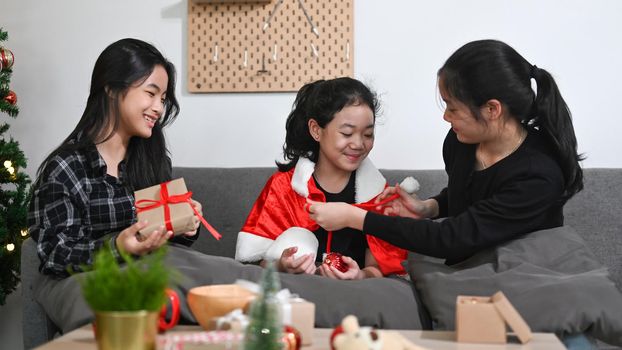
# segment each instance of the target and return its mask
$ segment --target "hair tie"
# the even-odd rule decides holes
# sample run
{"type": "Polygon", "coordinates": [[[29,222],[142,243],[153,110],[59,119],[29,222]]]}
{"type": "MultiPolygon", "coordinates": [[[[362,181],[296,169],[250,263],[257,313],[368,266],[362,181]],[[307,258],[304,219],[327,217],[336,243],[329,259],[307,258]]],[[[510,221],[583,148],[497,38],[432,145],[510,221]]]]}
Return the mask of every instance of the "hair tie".
{"type": "Polygon", "coordinates": [[[532,65],[531,67],[530,74],[530,78],[534,78],[535,80],[536,74],[539,68],[535,65],[532,65]]]}

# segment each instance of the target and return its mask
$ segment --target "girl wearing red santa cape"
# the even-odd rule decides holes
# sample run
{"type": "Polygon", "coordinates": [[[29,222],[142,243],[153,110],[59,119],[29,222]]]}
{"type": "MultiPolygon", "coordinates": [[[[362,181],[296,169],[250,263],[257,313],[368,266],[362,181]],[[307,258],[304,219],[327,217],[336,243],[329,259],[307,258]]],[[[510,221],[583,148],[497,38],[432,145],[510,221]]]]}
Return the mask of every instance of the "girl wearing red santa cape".
{"type": "Polygon", "coordinates": [[[306,199],[323,202],[344,202],[353,204],[372,203],[387,185],[385,179],[367,157],[374,145],[374,128],[378,104],[375,94],[361,82],[350,78],[338,78],[330,80],[321,80],[303,86],[296,96],[293,108],[287,119],[284,152],[285,163],[277,163],[279,170],[271,176],[255,203],[238,237],[236,251],[236,261],[251,262],[279,261],[277,265],[280,271],[294,273],[318,273],[328,277],[340,279],[358,279],[405,273],[401,263],[406,257],[407,252],[371,235],[361,235],[359,231],[348,228],[330,233],[320,227],[310,218],[306,208],[306,199]],[[324,253],[337,252],[344,255],[343,262],[349,267],[345,273],[321,263],[324,253]]]}

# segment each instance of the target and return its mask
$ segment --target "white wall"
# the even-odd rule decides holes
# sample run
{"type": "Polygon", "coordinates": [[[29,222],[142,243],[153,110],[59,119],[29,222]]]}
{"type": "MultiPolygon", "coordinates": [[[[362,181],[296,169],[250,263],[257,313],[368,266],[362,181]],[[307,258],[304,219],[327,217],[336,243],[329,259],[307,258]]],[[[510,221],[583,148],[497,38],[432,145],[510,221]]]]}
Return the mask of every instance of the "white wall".
{"type": "MultiPolygon", "coordinates": [[[[446,0],[424,1],[402,0],[355,0],[355,77],[367,82],[381,94],[384,108],[382,123],[377,130],[377,142],[372,157],[377,165],[384,168],[442,168],[441,145],[448,126],[442,120],[435,87],[437,69],[452,52],[467,41],[484,38],[496,38],[508,42],[533,63],[553,73],[573,113],[580,150],[588,155],[585,167],[622,167],[622,158],[617,154],[622,148],[622,121],[618,83],[622,81],[620,58],[622,54],[622,2],[615,0],[557,0],[553,1],[521,0],[446,0]]],[[[0,26],[9,31],[10,39],[6,45],[14,52],[16,59],[11,87],[17,92],[21,111],[10,132],[21,144],[29,160],[28,172],[32,175],[45,155],[67,135],[79,119],[87,96],[91,71],[97,56],[105,46],[122,37],[136,37],[154,43],[180,70],[178,93],[182,109],[179,120],[167,131],[175,166],[270,166],[279,155],[284,137],[284,121],[294,97],[294,93],[230,94],[189,94],[186,90],[186,24],[187,0],[113,0],[101,1],[67,0],[42,1],[30,0],[0,0],[0,26]]]]}

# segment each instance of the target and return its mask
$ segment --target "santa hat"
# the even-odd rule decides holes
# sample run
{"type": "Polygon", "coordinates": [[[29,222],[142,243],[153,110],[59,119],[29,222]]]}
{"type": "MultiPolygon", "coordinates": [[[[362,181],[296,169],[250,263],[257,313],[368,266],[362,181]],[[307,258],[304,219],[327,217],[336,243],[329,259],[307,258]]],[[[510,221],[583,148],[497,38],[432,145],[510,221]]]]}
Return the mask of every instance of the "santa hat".
{"type": "Polygon", "coordinates": [[[312,254],[314,261],[316,256],[319,243],[313,232],[304,228],[298,227],[291,227],[285,231],[275,239],[273,244],[268,249],[263,259],[270,261],[280,259],[283,251],[291,247],[297,247],[297,251],[293,256],[295,259],[303,255],[312,254]]]}

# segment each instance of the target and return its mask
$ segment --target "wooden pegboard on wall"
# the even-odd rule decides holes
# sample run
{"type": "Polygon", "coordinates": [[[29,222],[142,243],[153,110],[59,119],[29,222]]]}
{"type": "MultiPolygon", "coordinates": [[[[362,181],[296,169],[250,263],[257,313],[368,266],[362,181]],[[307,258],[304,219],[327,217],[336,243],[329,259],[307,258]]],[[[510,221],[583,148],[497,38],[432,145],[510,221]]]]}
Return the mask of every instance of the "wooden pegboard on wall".
{"type": "Polygon", "coordinates": [[[262,27],[273,11],[278,0],[262,3],[221,3],[217,4],[199,3],[194,0],[188,0],[188,88],[190,92],[263,92],[296,91],[305,83],[316,80],[353,75],[353,0],[309,0],[302,2],[319,34],[315,35],[298,0],[285,0],[278,6],[265,32],[262,27]]]}

